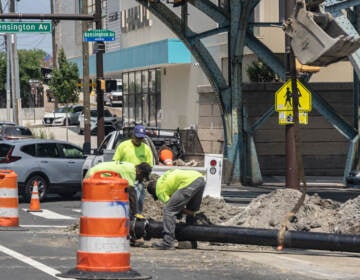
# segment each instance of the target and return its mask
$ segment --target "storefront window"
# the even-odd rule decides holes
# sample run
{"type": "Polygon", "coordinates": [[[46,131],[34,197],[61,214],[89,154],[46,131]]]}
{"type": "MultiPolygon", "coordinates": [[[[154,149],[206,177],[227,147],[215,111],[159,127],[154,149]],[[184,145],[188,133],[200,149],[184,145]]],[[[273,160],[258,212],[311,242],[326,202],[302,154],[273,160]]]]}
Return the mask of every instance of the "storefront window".
{"type": "Polygon", "coordinates": [[[161,69],[150,69],[148,70],[141,70],[127,73],[123,73],[123,84],[124,88],[123,95],[123,117],[125,125],[132,125],[135,123],[140,123],[146,126],[150,126],[159,127],[161,120],[161,69]]]}

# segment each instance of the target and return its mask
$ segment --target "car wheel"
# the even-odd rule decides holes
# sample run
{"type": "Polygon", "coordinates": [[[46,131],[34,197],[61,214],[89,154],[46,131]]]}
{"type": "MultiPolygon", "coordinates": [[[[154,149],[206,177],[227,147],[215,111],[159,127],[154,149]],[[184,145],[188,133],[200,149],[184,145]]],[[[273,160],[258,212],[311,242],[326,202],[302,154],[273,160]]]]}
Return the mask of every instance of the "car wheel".
{"type": "Polygon", "coordinates": [[[25,185],[25,200],[28,202],[30,202],[32,193],[33,186],[35,181],[37,181],[38,185],[38,189],[39,199],[40,201],[44,201],[46,198],[48,190],[48,186],[49,184],[47,180],[43,176],[39,175],[34,175],[30,177],[29,177],[25,185]]]}

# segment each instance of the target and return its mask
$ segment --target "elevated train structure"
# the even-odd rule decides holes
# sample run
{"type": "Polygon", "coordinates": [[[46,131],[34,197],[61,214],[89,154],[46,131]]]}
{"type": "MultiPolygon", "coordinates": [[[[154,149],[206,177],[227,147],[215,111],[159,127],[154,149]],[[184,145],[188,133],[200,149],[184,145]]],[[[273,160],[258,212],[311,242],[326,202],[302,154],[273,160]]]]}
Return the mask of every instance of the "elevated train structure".
{"type": "MultiPolygon", "coordinates": [[[[253,108],[247,108],[242,73],[243,55],[246,46],[278,75],[282,81],[286,81],[287,71],[285,63],[254,35],[253,26],[269,26],[275,23],[254,22],[253,17],[255,8],[262,0],[248,0],[240,1],[236,0],[218,1],[218,5],[208,0],[184,0],[176,12],[161,1],[136,0],[145,6],[180,38],[188,48],[201,67],[209,80],[218,100],[224,131],[224,156],[230,163],[232,172],[228,181],[238,181],[250,185],[256,185],[261,184],[263,179],[254,134],[274,113],[273,103],[250,124],[246,113],[253,108]],[[228,34],[228,73],[226,78],[203,42],[205,38],[225,32],[228,34]],[[194,32],[188,23],[188,5],[194,7],[209,17],[217,23],[217,28],[201,32],[194,32]]],[[[292,15],[288,16],[284,22],[278,24],[291,39],[291,47],[297,59],[303,64],[323,67],[342,60],[349,60],[356,74],[353,85],[353,101],[352,112],[353,120],[345,119],[331,106],[327,100],[308,83],[311,73],[303,77],[303,82],[311,92],[313,109],[346,139],[347,146],[344,159],[343,174],[344,178],[357,165],[359,137],[358,128],[358,107],[359,99],[358,78],[360,74],[360,43],[358,29],[360,0],[328,0],[324,1],[314,0],[293,0],[294,9],[292,15]]],[[[283,1],[284,5],[289,5],[289,1],[283,1]]],[[[314,157],[309,161],[315,161],[314,157]]]]}

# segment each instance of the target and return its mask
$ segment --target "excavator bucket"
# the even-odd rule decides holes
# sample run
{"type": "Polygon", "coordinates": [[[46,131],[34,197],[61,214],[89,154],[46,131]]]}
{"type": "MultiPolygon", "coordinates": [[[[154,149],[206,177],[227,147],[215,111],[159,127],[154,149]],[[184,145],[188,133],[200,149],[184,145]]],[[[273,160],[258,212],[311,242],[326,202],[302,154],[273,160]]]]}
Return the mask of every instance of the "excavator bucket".
{"type": "Polygon", "coordinates": [[[330,13],[318,13],[307,11],[304,1],[297,1],[294,15],[288,19],[284,26],[284,30],[287,35],[291,37],[291,45],[295,55],[302,64],[314,66],[326,66],[332,63],[347,59],[349,55],[356,51],[360,46],[360,37],[349,36],[337,23],[330,13]]]}

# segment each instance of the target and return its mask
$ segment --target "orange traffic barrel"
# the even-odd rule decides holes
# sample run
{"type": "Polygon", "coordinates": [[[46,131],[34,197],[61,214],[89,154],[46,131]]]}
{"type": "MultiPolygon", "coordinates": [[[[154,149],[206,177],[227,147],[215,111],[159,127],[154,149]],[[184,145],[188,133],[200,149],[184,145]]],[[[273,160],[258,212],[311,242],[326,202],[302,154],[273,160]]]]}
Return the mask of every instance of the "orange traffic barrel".
{"type": "Polygon", "coordinates": [[[0,170],[0,226],[9,227],[19,226],[18,195],[17,174],[12,170],[0,170]]]}
{"type": "Polygon", "coordinates": [[[81,205],[82,213],[80,220],[79,250],[77,252],[77,264],[75,268],[60,276],[65,278],[102,279],[151,279],[148,277],[142,276],[131,269],[130,262],[130,254],[129,231],[130,221],[129,216],[128,181],[121,178],[119,174],[112,171],[98,171],[91,176],[83,180],[82,191],[82,201],[81,205]]]}

